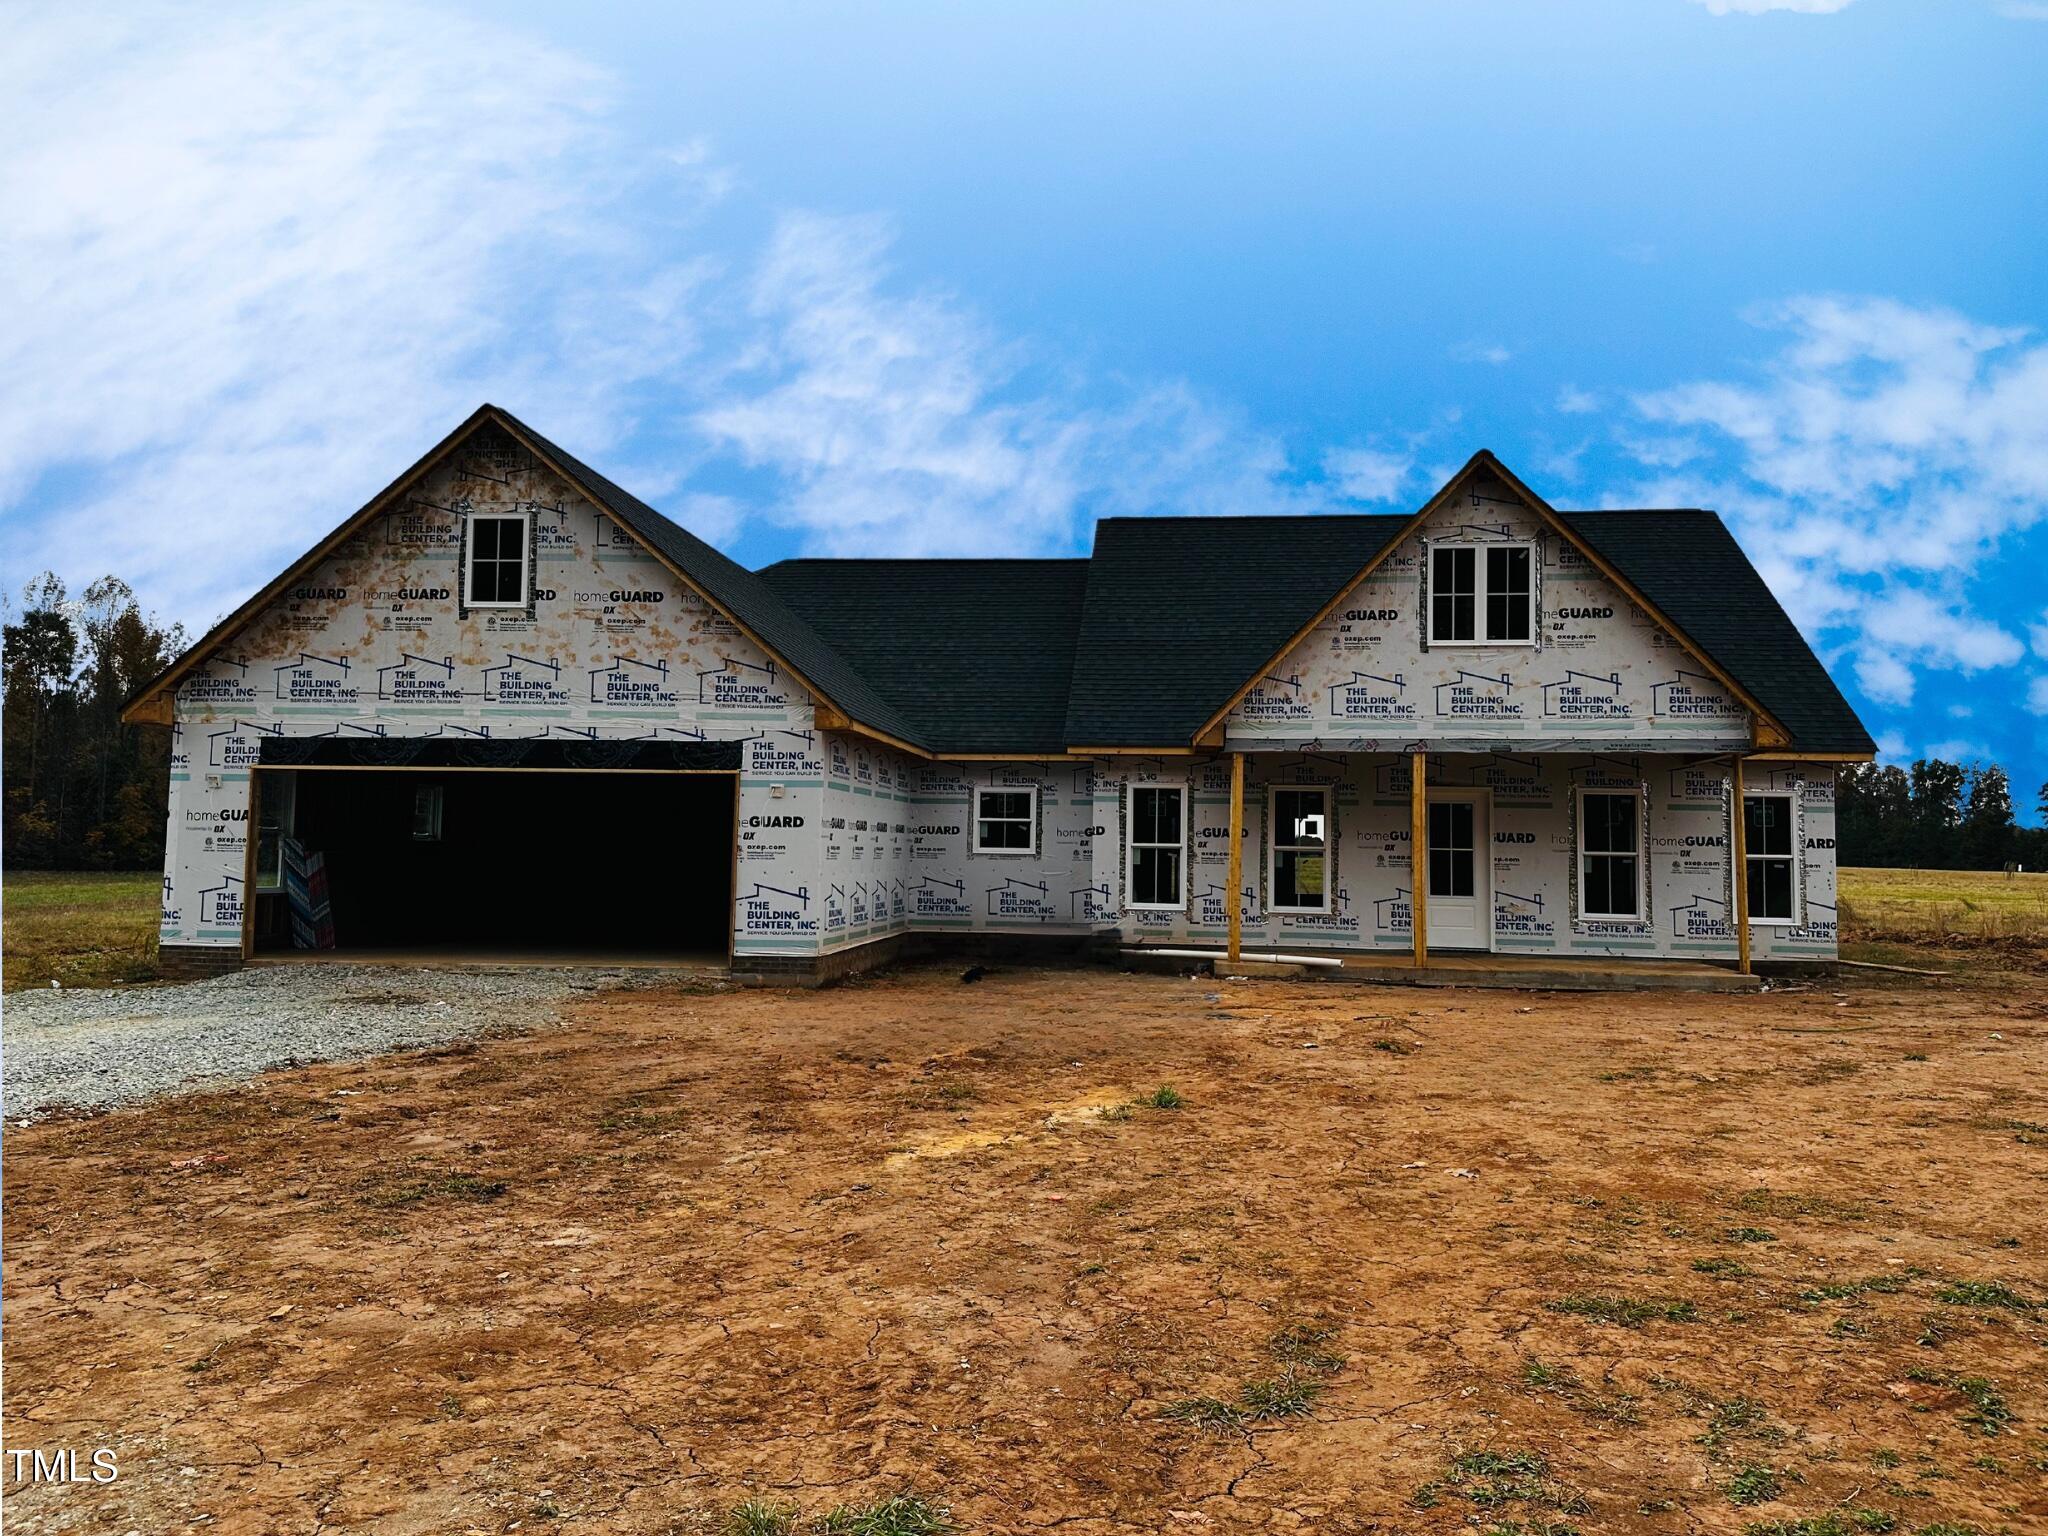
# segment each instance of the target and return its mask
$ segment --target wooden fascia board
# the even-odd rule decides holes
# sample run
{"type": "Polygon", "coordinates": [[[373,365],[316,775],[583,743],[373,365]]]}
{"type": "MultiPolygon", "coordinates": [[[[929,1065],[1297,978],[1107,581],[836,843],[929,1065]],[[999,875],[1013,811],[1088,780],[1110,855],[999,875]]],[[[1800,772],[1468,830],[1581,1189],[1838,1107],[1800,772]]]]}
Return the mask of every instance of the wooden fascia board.
{"type": "Polygon", "coordinates": [[[1340,586],[1336,593],[1272,656],[1265,661],[1197,731],[1194,739],[1199,743],[1219,729],[1227,717],[1266,674],[1315,631],[1351,593],[1431,516],[1449,501],[1457,491],[1492,456],[1482,449],[1454,474],[1362,568],[1340,586]]]}
{"type": "MultiPolygon", "coordinates": [[[[848,721],[847,729],[855,728],[852,718],[777,650],[754,631],[636,529],[610,510],[596,490],[550,455],[501,412],[490,411],[492,418],[551,471],[579,488],[594,505],[604,509],[611,521],[625,528],[641,546],[679,582],[737,628],[809,692],[815,709],[822,707],[848,721]]],[[[922,751],[876,730],[861,727],[865,733],[925,756],[922,751]]]]}
{"type": "Polygon", "coordinates": [[[248,624],[306,572],[405,494],[478,424],[499,414],[486,405],[473,413],[385,489],[209,631],[133,695],[123,707],[120,717],[126,723],[170,724],[174,716],[172,696],[177,685],[235,633],[248,624]]]}
{"type": "Polygon", "coordinates": [[[1841,763],[1870,763],[1876,760],[1875,752],[1814,752],[1767,750],[1743,754],[1747,761],[1764,763],[1785,762],[1841,763]]]}
{"type": "MultiPolygon", "coordinates": [[[[130,699],[121,712],[123,722],[169,724],[174,720],[173,692],[178,683],[235,633],[247,625],[305,573],[406,494],[472,432],[487,421],[503,429],[552,472],[578,488],[597,508],[606,505],[595,490],[544,450],[499,409],[488,405],[479,408],[382,492],[218,624],[130,699]]],[[[930,752],[875,729],[855,723],[798,669],[630,525],[607,511],[643,548],[688,589],[728,620],[806,689],[820,715],[835,715],[844,725],[823,727],[854,729],[912,754],[929,758],[930,752]]]]}

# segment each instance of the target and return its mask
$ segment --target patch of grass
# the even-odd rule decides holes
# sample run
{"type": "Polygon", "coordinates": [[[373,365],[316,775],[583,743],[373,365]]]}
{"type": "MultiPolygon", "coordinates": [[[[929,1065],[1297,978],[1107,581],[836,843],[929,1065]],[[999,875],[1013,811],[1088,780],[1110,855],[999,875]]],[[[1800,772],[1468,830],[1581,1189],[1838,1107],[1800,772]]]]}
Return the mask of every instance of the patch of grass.
{"type": "Polygon", "coordinates": [[[1697,1310],[1691,1302],[1677,1299],[1655,1300],[1597,1293],[1572,1293],[1545,1304],[1547,1310],[1586,1318],[1597,1323],[1636,1328],[1652,1321],[1692,1322],[1697,1320],[1697,1310]]]}
{"type": "Polygon", "coordinates": [[[1753,1273],[1748,1268],[1735,1260],[1723,1257],[1694,1259],[1691,1267],[1696,1272],[1723,1278],[1743,1278],[1753,1273]]]}
{"type": "Polygon", "coordinates": [[[97,987],[155,979],[157,962],[157,936],[162,898],[161,870],[140,872],[7,871],[4,877],[4,966],[0,966],[0,982],[8,992],[29,988],[48,988],[52,979],[67,987],[97,987]]]}
{"type": "Polygon", "coordinates": [[[1739,1243],[1769,1243],[1778,1241],[1775,1234],[1765,1229],[1754,1227],[1735,1227],[1727,1230],[1725,1235],[1727,1241],[1739,1243]]]}
{"type": "Polygon", "coordinates": [[[1849,1221],[1860,1221],[1865,1214],[1861,1207],[1820,1195],[1758,1188],[1745,1193],[1735,1200],[1736,1207],[1750,1215],[1849,1221]]]}
{"type": "Polygon", "coordinates": [[[1782,1490],[1782,1483],[1776,1471],[1769,1466],[1748,1462],[1738,1469],[1725,1486],[1723,1491],[1729,1503],[1739,1506],[1749,1506],[1774,1500],[1782,1490]]]}
{"type": "Polygon", "coordinates": [[[651,1107],[644,1096],[634,1095],[619,1102],[605,1111],[597,1121],[597,1128],[606,1133],[657,1134],[680,1126],[685,1118],[681,1110],[662,1110],[651,1107]]]}
{"type": "Polygon", "coordinates": [[[750,1499],[737,1506],[728,1514],[724,1529],[727,1536],[790,1536],[795,1531],[798,1512],[794,1507],[758,1499],[750,1499]]]}
{"type": "Polygon", "coordinates": [[[1895,1294],[1906,1290],[1912,1279],[1917,1278],[1923,1271],[1909,1267],[1898,1272],[1871,1276],[1849,1281],[1835,1282],[1811,1288],[1800,1293],[1799,1300],[1811,1304],[1831,1300],[1857,1299],[1867,1294],[1895,1294]]]}
{"type": "Polygon", "coordinates": [[[1786,1438],[1785,1431],[1772,1423],[1767,1408],[1756,1400],[1738,1396],[1715,1404],[1709,1416],[1707,1429],[1700,1439],[1702,1443],[1712,1447],[1737,1438],[1779,1443],[1786,1438]]]}
{"type": "Polygon", "coordinates": [[[1881,1536],[1896,1529],[1896,1517],[1887,1512],[1871,1508],[1856,1508],[1798,1519],[1748,1523],[1743,1528],[1743,1536],[1855,1536],[1859,1531],[1881,1536]]]}
{"type": "Polygon", "coordinates": [[[1244,1421],[1244,1413],[1237,1405],[1212,1396],[1196,1396],[1178,1399],[1169,1403],[1161,1410],[1160,1417],[1173,1422],[1185,1424],[1204,1430],[1222,1432],[1240,1428],[1244,1421]]]}
{"type": "Polygon", "coordinates": [[[1533,1357],[1524,1363],[1522,1378],[1524,1384],[1539,1390],[1571,1390],[1579,1387],[1579,1378],[1570,1366],[1553,1366],[1533,1357]]]}
{"type": "Polygon", "coordinates": [[[1966,1523],[1946,1522],[1935,1522],[1919,1526],[1914,1536],[1984,1536],[1978,1527],[1966,1523]]]}
{"type": "Polygon", "coordinates": [[[821,1518],[816,1527],[830,1536],[936,1536],[957,1530],[947,1507],[912,1493],[901,1493],[866,1506],[840,1506],[821,1518]]]}
{"type": "Polygon", "coordinates": [[[1265,1422],[1309,1416],[1316,1398],[1325,1390],[1322,1382],[1284,1371],[1280,1376],[1249,1381],[1239,1390],[1245,1418],[1255,1422],[1265,1422]]]}
{"type": "Polygon", "coordinates": [[[1390,1037],[1380,1037],[1371,1042],[1372,1049],[1391,1054],[1404,1056],[1412,1053],[1413,1047],[1401,1040],[1390,1037]]]}
{"type": "Polygon", "coordinates": [[[1906,1373],[1909,1380],[1947,1387],[1963,1396],[1967,1405],[1957,1418],[1964,1426],[1986,1437],[2001,1436],[2016,1417],[1995,1383],[1982,1376],[1945,1375],[1916,1367],[1906,1373]]]}
{"type": "Polygon", "coordinates": [[[464,1171],[427,1178],[414,1179],[384,1186],[364,1196],[369,1205],[384,1208],[404,1207],[440,1200],[480,1203],[496,1200],[508,1192],[509,1184],[503,1180],[484,1180],[464,1171]]]}
{"type": "Polygon", "coordinates": [[[1124,1122],[1134,1118],[1135,1107],[1128,1103],[1101,1106],[1096,1112],[1103,1120],[1113,1122],[1124,1122]]]}
{"type": "Polygon", "coordinates": [[[1639,1065],[1601,1073],[1598,1076],[1598,1081],[1610,1083],[1645,1080],[1655,1076],[1658,1069],[1648,1065],[1639,1065]]]}
{"type": "Polygon", "coordinates": [[[1337,1332],[1335,1328],[1296,1323],[1283,1326],[1270,1338],[1268,1348],[1273,1357],[1291,1368],[1326,1374],[1340,1370],[1345,1363],[1345,1357],[1324,1348],[1337,1332]]]}
{"type": "Polygon", "coordinates": [[[1903,1459],[1900,1453],[1890,1448],[1876,1448],[1870,1454],[1870,1459],[1874,1466],[1888,1469],[1900,1466],[1903,1459]]]}
{"type": "Polygon", "coordinates": [[[1444,1474],[1420,1486],[1411,1499],[1418,1508],[1432,1508],[1445,1497],[1459,1498],[1483,1510],[1494,1510],[1512,1502],[1521,1502],[1567,1514],[1584,1514],[1590,1507],[1582,1494],[1551,1476],[1546,1459],[1536,1452],[1480,1450],[1462,1453],[1453,1458],[1444,1474]]]}
{"type": "Polygon", "coordinates": [[[2039,1304],[2023,1296],[2001,1282],[1991,1281],[1960,1281],[1945,1286],[1936,1293],[1936,1299],[1949,1305],[2000,1308],[2022,1312],[2033,1312],[2039,1304]]]}
{"type": "Polygon", "coordinates": [[[1140,1102],[1146,1107],[1161,1110],[1178,1110],[1185,1107],[1186,1101],[1181,1093],[1172,1084],[1161,1084],[1140,1102]]]}

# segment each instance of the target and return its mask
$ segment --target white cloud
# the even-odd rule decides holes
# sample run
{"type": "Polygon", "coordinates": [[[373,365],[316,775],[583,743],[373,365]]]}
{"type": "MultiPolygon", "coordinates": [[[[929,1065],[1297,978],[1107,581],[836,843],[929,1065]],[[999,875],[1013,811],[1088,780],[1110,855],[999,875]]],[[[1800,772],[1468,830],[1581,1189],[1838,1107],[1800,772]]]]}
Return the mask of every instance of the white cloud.
{"type": "Polygon", "coordinates": [[[1993,756],[1984,744],[1966,739],[1952,738],[1930,743],[1922,755],[1931,759],[1937,759],[1955,763],[1968,763],[1994,760],[1993,756]]]}
{"type": "Polygon", "coordinates": [[[2012,19],[2038,21],[2048,21],[2048,4],[2040,0],[2000,0],[1995,9],[1999,15],[2012,19]]]}
{"type": "Polygon", "coordinates": [[[1911,753],[1903,733],[1895,729],[1887,729],[1876,733],[1875,743],[1880,760],[1887,763],[1903,763],[1910,760],[1911,753]]]}
{"type": "Polygon", "coordinates": [[[1913,697],[1918,669],[1975,672],[2014,665],[2025,652],[2019,636],[1971,611],[1975,582],[2014,535],[2048,519],[2048,349],[2022,329],[1981,324],[1946,310],[1877,299],[1805,297],[1757,314],[1757,322],[1786,336],[1780,352],[1748,380],[1703,380],[1636,397],[1637,412],[1657,430],[1621,442],[1653,474],[1630,494],[1660,502],[1713,506],[1729,518],[1801,625],[1854,653],[1857,680],[1877,702],[1903,705],[1913,697]]]}
{"type": "Polygon", "coordinates": [[[2031,679],[2026,695],[2026,705],[2029,711],[2037,715],[2048,715],[2048,674],[2038,674],[2031,679]]]}
{"type": "Polygon", "coordinates": [[[1330,450],[1323,458],[1324,472],[1334,484],[1336,494],[1348,500],[1367,503],[1393,502],[1413,477],[1416,465],[1413,452],[1352,447],[1330,450]]]}
{"type": "Polygon", "coordinates": [[[1785,11],[1809,14],[1832,14],[1845,9],[1854,0],[1692,0],[1692,3],[1702,5],[1713,15],[1744,14],[1760,14],[1777,11],[1785,11]]]}
{"type": "Polygon", "coordinates": [[[1599,400],[1594,394],[1570,385],[1561,386],[1554,409],[1567,414],[1583,414],[1592,412],[1598,408],[1599,400]]]}
{"type": "Polygon", "coordinates": [[[885,222],[788,212],[755,258],[711,259],[699,213],[743,184],[702,140],[630,153],[614,134],[608,82],[576,57],[460,16],[370,8],[24,12],[1,55],[0,205],[11,210],[4,269],[14,305],[0,336],[0,498],[7,586],[47,564],[76,581],[117,569],[168,615],[202,627],[362,502],[487,397],[515,411],[715,540],[730,543],[754,514],[792,526],[805,548],[826,553],[1025,552],[1067,548],[1096,513],[1302,511],[1397,488],[1406,471],[1362,448],[1317,476],[1292,464],[1278,440],[1177,381],[1093,382],[993,331],[961,303],[898,278],[885,222]],[[753,471],[743,497],[704,470],[753,471]]]}
{"type": "Polygon", "coordinates": [[[1145,384],[1084,403],[1071,380],[942,295],[902,291],[889,268],[889,232],[883,220],[794,213],[783,218],[751,286],[752,337],[740,366],[690,419],[691,428],[773,480],[766,515],[800,531],[806,549],[827,554],[1029,553],[1069,547],[1089,517],[1114,514],[1308,511],[1328,507],[1333,487],[1296,476],[1281,445],[1176,382],[1145,384]]]}
{"type": "MultiPolygon", "coordinates": [[[[616,236],[587,217],[617,183],[604,150],[605,83],[577,58],[453,15],[383,9],[47,8],[16,13],[0,64],[0,96],[10,101],[0,172],[11,318],[0,334],[0,506],[9,508],[9,559],[123,572],[172,612],[202,621],[244,592],[252,563],[273,569],[374,491],[489,394],[589,446],[610,440],[621,388],[689,351],[691,270],[619,259],[616,236]],[[52,474],[64,475],[71,504],[52,517],[30,492],[52,474]],[[558,346],[591,360],[591,373],[569,381],[547,365],[558,346]]],[[[669,190],[686,194],[693,173],[676,168],[669,190]]]]}
{"type": "Polygon", "coordinates": [[[1475,340],[1469,340],[1453,345],[1447,354],[1453,361],[1499,366],[1509,362],[1514,354],[1503,345],[1475,340]]]}

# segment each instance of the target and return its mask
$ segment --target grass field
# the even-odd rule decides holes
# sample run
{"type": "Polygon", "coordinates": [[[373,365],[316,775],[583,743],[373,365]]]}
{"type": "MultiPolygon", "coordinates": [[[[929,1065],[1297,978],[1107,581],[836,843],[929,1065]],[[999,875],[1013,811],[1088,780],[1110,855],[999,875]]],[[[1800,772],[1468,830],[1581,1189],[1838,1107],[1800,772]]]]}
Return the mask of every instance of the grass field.
{"type": "Polygon", "coordinates": [[[7,991],[48,986],[53,979],[67,986],[105,986],[117,982],[149,979],[155,974],[162,877],[156,872],[71,872],[9,871],[4,878],[4,965],[0,965],[0,979],[7,991]]]}
{"type": "Polygon", "coordinates": [[[1840,918],[1844,940],[1914,944],[1980,940],[2048,941],[2048,874],[2030,873],[2008,876],[2000,872],[1849,868],[1839,871],[1840,918]]]}

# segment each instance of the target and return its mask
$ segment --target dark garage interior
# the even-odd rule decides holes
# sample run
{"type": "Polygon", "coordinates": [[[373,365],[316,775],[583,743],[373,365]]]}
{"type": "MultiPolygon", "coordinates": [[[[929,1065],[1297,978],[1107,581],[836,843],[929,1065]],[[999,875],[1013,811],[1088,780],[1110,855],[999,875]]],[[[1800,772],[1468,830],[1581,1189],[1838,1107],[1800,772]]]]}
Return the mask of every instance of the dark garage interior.
{"type": "MultiPolygon", "coordinates": [[[[690,955],[724,961],[729,947],[736,780],[730,773],[427,770],[311,770],[264,775],[264,831],[277,824],[304,849],[324,856],[335,952],[413,950],[629,956],[690,955]]],[[[284,891],[264,892],[260,867],[256,946],[259,954],[295,951],[284,891]]]]}

